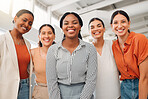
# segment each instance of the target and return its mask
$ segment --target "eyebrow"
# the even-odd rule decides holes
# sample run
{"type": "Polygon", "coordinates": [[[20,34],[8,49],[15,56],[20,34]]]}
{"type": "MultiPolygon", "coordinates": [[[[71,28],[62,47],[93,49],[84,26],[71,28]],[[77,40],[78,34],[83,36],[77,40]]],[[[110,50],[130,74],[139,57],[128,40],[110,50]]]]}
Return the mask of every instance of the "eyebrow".
{"type": "MultiPolygon", "coordinates": [[[[74,20],[71,22],[77,21],[79,20],[74,20]]],[[[64,22],[68,22],[66,19],[64,22]]]]}
{"type": "Polygon", "coordinates": [[[96,24],[99,25],[101,25],[101,23],[96,24]]]}
{"type": "Polygon", "coordinates": [[[29,19],[25,18],[23,18],[27,20],[29,19]]]}

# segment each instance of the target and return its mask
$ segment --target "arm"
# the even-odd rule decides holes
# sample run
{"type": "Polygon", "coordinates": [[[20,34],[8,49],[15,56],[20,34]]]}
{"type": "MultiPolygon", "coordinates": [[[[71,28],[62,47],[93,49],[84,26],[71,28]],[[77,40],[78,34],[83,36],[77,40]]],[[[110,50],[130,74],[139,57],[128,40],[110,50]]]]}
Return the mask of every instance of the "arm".
{"type": "Polygon", "coordinates": [[[48,50],[46,60],[46,74],[47,82],[49,97],[49,99],[61,99],[60,96],[60,92],[57,81],[57,77],[56,64],[56,59],[54,53],[56,50],[53,48],[56,46],[51,46],[48,50]]]}
{"type": "Polygon", "coordinates": [[[91,97],[95,89],[96,84],[97,72],[97,65],[98,67],[97,60],[97,54],[96,50],[94,46],[92,46],[89,48],[90,52],[89,50],[90,54],[88,60],[88,68],[87,72],[86,77],[85,85],[80,96],[80,99],[91,99],[91,97]]]}
{"type": "Polygon", "coordinates": [[[136,43],[138,47],[138,51],[136,52],[138,52],[137,56],[138,60],[139,72],[140,72],[139,85],[139,99],[147,99],[148,93],[148,40],[145,36],[141,34],[142,35],[140,35],[136,38],[137,42],[136,43]]]}
{"type": "Polygon", "coordinates": [[[139,99],[147,99],[148,95],[148,56],[139,66],[140,75],[139,84],[139,99]]]}
{"type": "Polygon", "coordinates": [[[33,61],[35,51],[34,50],[36,49],[30,49],[32,59],[33,67],[33,73],[34,71],[34,59],[33,61]]]}

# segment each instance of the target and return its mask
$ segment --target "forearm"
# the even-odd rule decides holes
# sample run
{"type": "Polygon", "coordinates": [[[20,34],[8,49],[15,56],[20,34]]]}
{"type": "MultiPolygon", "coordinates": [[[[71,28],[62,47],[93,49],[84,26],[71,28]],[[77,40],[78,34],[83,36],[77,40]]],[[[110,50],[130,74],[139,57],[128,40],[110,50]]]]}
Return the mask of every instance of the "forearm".
{"type": "Polygon", "coordinates": [[[140,79],[139,80],[139,99],[147,99],[148,95],[148,78],[144,77],[146,78],[140,79]]]}
{"type": "Polygon", "coordinates": [[[140,65],[139,67],[140,73],[139,86],[139,99],[147,99],[148,95],[148,56],[140,65]]]}
{"type": "Polygon", "coordinates": [[[85,85],[80,96],[80,99],[91,99],[92,96],[95,88],[96,86],[96,82],[92,82],[85,84],[85,85]]]}

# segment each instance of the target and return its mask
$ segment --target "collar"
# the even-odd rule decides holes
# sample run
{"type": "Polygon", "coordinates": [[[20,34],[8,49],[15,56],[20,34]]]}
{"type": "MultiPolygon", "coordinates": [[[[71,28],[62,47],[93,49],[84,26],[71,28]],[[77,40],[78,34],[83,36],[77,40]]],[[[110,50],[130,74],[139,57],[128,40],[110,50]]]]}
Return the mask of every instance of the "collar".
{"type": "MultiPolygon", "coordinates": [[[[86,44],[83,40],[79,39],[79,44],[77,48],[75,49],[77,50],[84,46],[86,46],[86,44]]],[[[62,44],[63,40],[59,43],[58,44],[58,50],[60,48],[65,49],[62,44]]]]}
{"type": "Polygon", "coordinates": [[[126,41],[125,40],[125,44],[130,45],[132,43],[132,39],[135,34],[135,32],[130,32],[128,37],[126,41]]]}
{"type": "MultiPolygon", "coordinates": [[[[135,34],[135,32],[130,32],[128,37],[126,41],[125,40],[125,44],[130,45],[132,43],[132,39],[135,34]]],[[[119,45],[118,41],[119,42],[118,38],[115,42],[116,47],[118,45],[119,47],[119,45]]]]}

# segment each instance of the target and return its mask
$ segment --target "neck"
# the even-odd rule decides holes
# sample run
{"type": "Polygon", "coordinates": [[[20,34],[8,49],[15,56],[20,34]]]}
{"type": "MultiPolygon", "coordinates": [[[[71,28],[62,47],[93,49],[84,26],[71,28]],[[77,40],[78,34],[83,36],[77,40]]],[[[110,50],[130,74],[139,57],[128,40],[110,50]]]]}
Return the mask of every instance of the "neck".
{"type": "Polygon", "coordinates": [[[10,33],[13,39],[23,39],[21,32],[20,34],[16,29],[12,29],[14,30],[10,31],[10,33]]]}
{"type": "Polygon", "coordinates": [[[124,43],[125,43],[129,35],[129,33],[125,33],[127,34],[124,36],[118,36],[119,44],[123,46],[124,48],[124,43]]]}
{"type": "Polygon", "coordinates": [[[73,48],[79,45],[79,39],[78,38],[72,39],[65,38],[65,40],[63,42],[63,46],[69,47],[73,48]]]}
{"type": "Polygon", "coordinates": [[[42,46],[44,47],[40,47],[42,52],[45,54],[47,54],[48,48],[51,46],[42,46]]]}
{"type": "Polygon", "coordinates": [[[100,48],[102,48],[104,43],[104,39],[102,38],[98,38],[100,39],[94,39],[93,43],[95,47],[100,48]]]}

